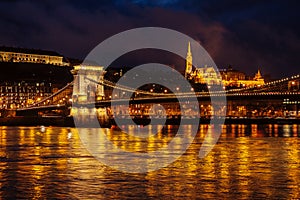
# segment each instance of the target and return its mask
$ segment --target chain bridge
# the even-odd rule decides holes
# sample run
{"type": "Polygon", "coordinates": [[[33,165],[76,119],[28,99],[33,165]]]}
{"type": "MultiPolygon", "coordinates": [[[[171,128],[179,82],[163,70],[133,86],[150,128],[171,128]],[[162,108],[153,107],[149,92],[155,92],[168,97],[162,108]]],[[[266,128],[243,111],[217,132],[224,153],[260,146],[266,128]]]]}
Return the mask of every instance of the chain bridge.
{"type": "MultiPolygon", "coordinates": [[[[199,102],[200,111],[202,116],[211,116],[215,114],[210,101],[211,97],[226,97],[227,101],[227,116],[234,117],[281,117],[292,116],[299,117],[300,91],[300,74],[267,83],[260,86],[226,90],[212,90],[199,92],[191,90],[191,92],[184,92],[177,91],[176,94],[168,92],[157,92],[150,90],[135,89],[109,81],[104,79],[104,73],[103,68],[88,66],[77,66],[72,72],[74,75],[74,81],[68,84],[50,96],[27,107],[16,109],[16,115],[24,116],[29,115],[43,115],[50,111],[54,111],[63,116],[69,115],[81,109],[86,113],[90,113],[89,109],[101,109],[102,112],[112,116],[125,113],[123,109],[129,109],[121,106],[114,109],[110,108],[111,103],[119,105],[125,104],[128,100],[123,97],[125,93],[133,94],[130,100],[130,115],[148,115],[152,112],[159,113],[159,110],[151,111],[151,104],[162,104],[167,110],[171,110],[167,115],[179,115],[180,111],[177,103],[179,98],[183,99],[196,95],[199,102]],[[116,96],[111,96],[111,90],[117,90],[116,96]],[[110,93],[105,92],[110,90],[110,93]]],[[[193,115],[192,108],[189,108],[191,115],[193,115]]]]}

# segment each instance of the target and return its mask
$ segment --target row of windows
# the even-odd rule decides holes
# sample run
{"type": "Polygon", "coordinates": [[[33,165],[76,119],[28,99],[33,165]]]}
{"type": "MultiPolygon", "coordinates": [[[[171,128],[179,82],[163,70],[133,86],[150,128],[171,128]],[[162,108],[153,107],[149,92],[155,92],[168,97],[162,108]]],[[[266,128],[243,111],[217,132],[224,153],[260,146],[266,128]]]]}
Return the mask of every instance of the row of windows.
{"type": "Polygon", "coordinates": [[[8,97],[11,96],[22,97],[37,96],[44,97],[42,96],[46,97],[51,95],[53,93],[41,93],[38,95],[35,93],[11,93],[3,94],[2,92],[1,97],[2,98],[8,97]]]}
{"type": "Polygon", "coordinates": [[[45,93],[51,93],[51,92],[50,88],[49,90],[34,90],[18,91],[0,91],[0,96],[5,96],[9,95],[22,96],[18,94],[22,93],[31,94],[29,93],[38,94],[36,93],[43,95],[45,93]]]}
{"type": "Polygon", "coordinates": [[[12,56],[15,57],[24,57],[31,58],[29,57],[34,58],[47,59],[49,58],[53,60],[58,60],[56,61],[62,60],[62,57],[56,56],[41,55],[35,54],[30,54],[14,53],[0,53],[0,55],[4,58],[8,58],[12,56]]]}
{"type": "Polygon", "coordinates": [[[46,63],[59,65],[63,65],[63,57],[46,56],[38,55],[17,54],[2,54],[2,56],[0,52],[0,60],[3,61],[23,62],[27,62],[46,63]]]}
{"type": "Polygon", "coordinates": [[[28,58],[22,58],[16,57],[18,58],[14,57],[13,58],[14,60],[19,61],[32,61],[45,63],[47,61],[45,60],[40,59],[36,59],[32,58],[34,59],[28,58]]]}
{"type": "Polygon", "coordinates": [[[37,87],[39,88],[33,87],[25,87],[21,88],[13,87],[2,87],[4,88],[0,88],[0,94],[1,92],[4,93],[25,92],[38,92],[36,91],[44,92],[42,91],[46,92],[49,91],[50,93],[51,89],[50,87],[37,87]]]}
{"type": "Polygon", "coordinates": [[[0,88],[0,93],[18,93],[22,92],[27,93],[31,93],[35,92],[39,93],[42,92],[40,93],[47,92],[51,92],[52,89],[50,88],[6,88],[4,89],[0,88]]]}
{"type": "Polygon", "coordinates": [[[23,100],[19,101],[12,99],[10,100],[2,101],[1,104],[8,104],[13,103],[18,104],[27,103],[27,100],[23,100]]]}
{"type": "Polygon", "coordinates": [[[43,82],[39,83],[33,83],[21,82],[17,83],[15,82],[13,83],[7,82],[3,83],[2,82],[2,86],[0,84],[0,87],[17,87],[17,86],[22,87],[28,87],[43,86],[49,87],[53,84],[51,83],[47,83],[43,82]]]}
{"type": "Polygon", "coordinates": [[[19,89],[23,88],[27,88],[31,89],[36,88],[47,88],[51,87],[51,84],[46,85],[42,84],[41,85],[37,84],[35,85],[17,85],[19,86],[15,85],[10,85],[0,86],[0,88],[19,88],[19,89]]]}

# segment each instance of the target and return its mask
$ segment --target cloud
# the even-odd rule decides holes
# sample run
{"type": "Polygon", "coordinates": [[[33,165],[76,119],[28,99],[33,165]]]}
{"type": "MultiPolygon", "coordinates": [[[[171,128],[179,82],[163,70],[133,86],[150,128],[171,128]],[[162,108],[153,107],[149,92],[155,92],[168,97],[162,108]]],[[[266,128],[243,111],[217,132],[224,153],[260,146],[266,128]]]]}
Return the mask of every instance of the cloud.
{"type": "Polygon", "coordinates": [[[123,0],[107,1],[77,1],[63,0],[59,3],[52,1],[0,1],[0,43],[4,45],[55,50],[69,57],[84,58],[93,47],[110,36],[129,29],[146,26],[157,26],[169,28],[185,33],[201,43],[211,55],[221,69],[229,64],[252,75],[260,67],[264,73],[271,73],[276,76],[288,75],[298,73],[296,68],[300,63],[297,58],[300,46],[299,39],[299,30],[297,20],[298,15],[295,11],[296,6],[292,4],[293,8],[279,1],[242,1],[225,1],[198,1],[194,0],[188,1],[127,1],[123,0]]]}

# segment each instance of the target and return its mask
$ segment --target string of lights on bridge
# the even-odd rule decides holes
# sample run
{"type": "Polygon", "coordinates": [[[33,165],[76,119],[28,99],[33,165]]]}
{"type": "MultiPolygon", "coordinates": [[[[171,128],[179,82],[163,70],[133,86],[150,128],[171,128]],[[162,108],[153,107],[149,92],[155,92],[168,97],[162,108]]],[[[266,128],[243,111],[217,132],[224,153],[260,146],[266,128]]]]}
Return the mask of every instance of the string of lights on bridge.
{"type": "MultiPolygon", "coordinates": [[[[199,92],[193,92],[193,88],[191,88],[191,92],[187,92],[183,93],[178,92],[177,91],[176,96],[188,96],[196,94],[196,96],[220,96],[224,95],[229,96],[253,95],[257,96],[260,95],[289,95],[300,94],[300,92],[282,91],[278,91],[274,90],[266,92],[263,90],[269,89],[278,84],[280,84],[296,79],[300,78],[300,74],[287,78],[284,78],[270,82],[266,83],[265,84],[258,87],[256,86],[251,86],[243,88],[226,90],[226,92],[223,90],[216,91],[212,90],[213,91],[199,92]]],[[[175,94],[171,93],[157,93],[149,91],[141,90],[136,90],[132,88],[125,86],[116,84],[107,80],[104,80],[101,84],[114,88],[125,91],[134,92],[141,94],[143,94],[155,96],[175,96],[175,94]]],[[[97,81],[89,79],[89,80],[99,84],[97,81]]]]}
{"type": "MultiPolygon", "coordinates": [[[[148,95],[154,96],[157,98],[174,98],[179,97],[183,98],[185,97],[189,97],[196,94],[197,97],[223,96],[253,96],[276,95],[299,95],[300,91],[281,91],[283,90],[277,91],[273,89],[279,84],[282,85],[282,83],[287,83],[296,79],[300,79],[300,74],[288,78],[284,78],[263,84],[265,85],[258,86],[251,86],[243,88],[226,90],[226,91],[222,90],[216,91],[194,92],[193,88],[191,88],[191,92],[176,92],[176,94],[172,93],[167,93],[166,90],[162,93],[131,88],[127,86],[117,84],[113,82],[107,80],[97,81],[86,77],[86,79],[99,85],[103,85],[109,87],[123,91],[132,92],[132,93],[148,95]],[[271,89],[271,91],[265,91],[271,89]]],[[[39,106],[45,102],[49,101],[66,90],[72,88],[75,82],[71,82],[50,96],[45,98],[40,101],[33,104],[28,107],[34,107],[39,106]]],[[[141,99],[146,97],[138,97],[141,99]]],[[[180,90],[177,87],[176,90],[180,90]]],[[[72,94],[70,94],[71,99],[72,94]]]]}
{"type": "Polygon", "coordinates": [[[239,92],[247,90],[256,89],[261,91],[263,89],[267,87],[270,87],[280,83],[287,82],[291,80],[293,80],[299,78],[300,78],[300,74],[287,78],[284,78],[277,80],[266,83],[263,85],[259,87],[255,86],[250,86],[242,88],[234,89],[227,90],[227,93],[235,92],[239,92]]]}

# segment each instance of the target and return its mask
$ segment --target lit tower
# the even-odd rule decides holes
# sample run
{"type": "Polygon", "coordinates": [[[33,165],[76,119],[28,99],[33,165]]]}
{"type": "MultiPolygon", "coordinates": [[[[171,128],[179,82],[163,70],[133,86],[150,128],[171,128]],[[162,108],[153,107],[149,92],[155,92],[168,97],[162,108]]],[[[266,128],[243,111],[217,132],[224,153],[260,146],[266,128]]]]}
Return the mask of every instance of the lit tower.
{"type": "Polygon", "coordinates": [[[186,62],[185,77],[187,78],[188,75],[191,74],[192,70],[192,59],[191,46],[189,41],[188,46],[188,50],[186,58],[186,62]]]}
{"type": "Polygon", "coordinates": [[[254,78],[252,79],[255,81],[255,85],[261,85],[265,84],[264,79],[261,74],[259,69],[257,72],[258,73],[256,73],[254,78]]]}
{"type": "Polygon", "coordinates": [[[263,79],[261,74],[260,71],[259,69],[255,75],[254,80],[258,80],[263,79]]]}

